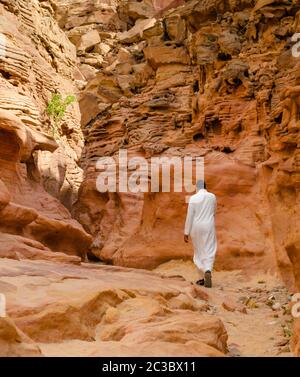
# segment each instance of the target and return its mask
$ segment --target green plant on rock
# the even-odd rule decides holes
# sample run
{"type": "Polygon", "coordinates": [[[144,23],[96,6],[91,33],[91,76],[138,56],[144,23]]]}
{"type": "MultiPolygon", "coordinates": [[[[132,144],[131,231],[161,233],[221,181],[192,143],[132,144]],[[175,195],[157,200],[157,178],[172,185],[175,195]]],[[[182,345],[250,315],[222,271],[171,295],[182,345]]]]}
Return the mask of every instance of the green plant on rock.
{"type": "MultiPolygon", "coordinates": [[[[75,102],[76,99],[74,95],[69,95],[63,99],[62,95],[58,93],[53,93],[51,99],[48,104],[47,107],[47,113],[50,118],[52,118],[56,126],[61,120],[62,120],[65,114],[67,107],[74,102],[75,102]]],[[[54,138],[57,133],[56,127],[52,127],[52,131],[54,138]]]]}
{"type": "Polygon", "coordinates": [[[292,332],[291,327],[286,321],[286,323],[281,325],[283,330],[283,333],[285,337],[290,338],[292,336],[292,332]]]}

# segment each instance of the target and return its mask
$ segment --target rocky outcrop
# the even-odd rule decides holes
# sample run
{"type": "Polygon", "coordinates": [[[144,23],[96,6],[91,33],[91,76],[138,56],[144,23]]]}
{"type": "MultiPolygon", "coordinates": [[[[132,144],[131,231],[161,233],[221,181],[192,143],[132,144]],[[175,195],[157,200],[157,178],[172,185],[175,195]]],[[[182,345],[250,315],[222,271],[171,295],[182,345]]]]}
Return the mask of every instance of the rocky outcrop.
{"type": "Polygon", "coordinates": [[[86,255],[91,238],[73,218],[65,206],[70,207],[76,196],[82,177],[82,172],[78,164],[83,144],[83,137],[80,127],[80,114],[78,104],[74,104],[60,125],[54,125],[46,114],[45,110],[52,93],[56,91],[63,94],[75,93],[73,74],[76,69],[76,50],[58,26],[53,17],[53,10],[48,2],[16,1],[0,1],[0,155],[1,189],[0,257],[20,259],[43,259],[67,261],[79,264],[81,257],[86,255]]]}
{"type": "Polygon", "coordinates": [[[135,267],[153,267],[170,258],[191,256],[191,248],[182,243],[182,232],[186,208],[184,195],[173,193],[134,194],[130,193],[100,194],[96,189],[97,172],[95,166],[98,158],[104,156],[116,156],[120,148],[126,148],[130,156],[150,157],[155,156],[205,156],[207,185],[218,196],[218,214],[217,218],[219,250],[216,268],[261,268],[275,271],[278,267],[290,288],[295,285],[293,254],[291,242],[293,224],[298,221],[296,206],[299,187],[297,182],[297,116],[293,109],[297,108],[297,76],[299,61],[292,56],[290,38],[298,29],[299,5],[295,2],[259,2],[244,0],[239,2],[221,1],[188,1],[175,9],[165,12],[161,18],[150,12],[149,16],[131,9],[131,2],[120,2],[117,12],[118,18],[128,24],[112,31],[107,27],[107,32],[99,31],[102,47],[107,46],[105,51],[96,45],[91,52],[98,58],[102,56],[102,67],[84,64],[80,67],[86,82],[80,101],[86,144],[82,160],[85,176],[76,207],[77,218],[94,237],[92,253],[105,261],[135,267]]]}
{"type": "Polygon", "coordinates": [[[9,318],[0,318],[0,357],[11,357],[13,356],[17,357],[24,356],[29,356],[31,357],[36,356],[40,356],[41,352],[38,346],[34,342],[15,326],[14,322],[9,318]]]}
{"type": "MultiPolygon", "coordinates": [[[[182,279],[169,279],[154,273],[122,268],[81,264],[93,239],[70,214],[82,177],[82,171],[79,165],[83,144],[78,103],[72,104],[62,122],[57,124],[50,120],[45,110],[52,93],[57,92],[65,96],[85,87],[85,74],[92,77],[103,62],[98,52],[106,53],[111,47],[102,41],[102,37],[94,27],[85,29],[85,23],[105,24],[103,34],[110,25],[115,32],[124,32],[126,24],[116,14],[116,2],[107,3],[103,13],[103,2],[95,3],[91,17],[86,17],[86,2],[69,17],[55,1],[10,1],[2,0],[0,6],[0,219],[1,316],[8,314],[0,319],[0,356],[33,356],[57,354],[80,355],[159,355],[222,356],[227,352],[227,333],[221,320],[210,315],[207,294],[182,279]],[[54,19],[55,13],[61,27],[70,28],[68,35],[77,48],[83,64],[77,69],[76,50],[54,19]],[[8,305],[3,308],[3,297],[8,305]],[[69,346],[60,350],[63,344],[69,346]]],[[[65,2],[66,10],[70,11],[70,2],[65,2]]],[[[91,115],[83,113],[83,118],[91,115]]]]}
{"type": "Polygon", "coordinates": [[[0,109],[8,110],[18,116],[25,125],[34,130],[46,133],[56,139],[58,145],[55,152],[51,148],[42,150],[35,148],[33,157],[36,161],[41,181],[49,192],[60,199],[70,208],[81,182],[82,170],[77,166],[83,144],[83,139],[79,124],[80,118],[78,104],[72,105],[62,124],[58,126],[53,124],[45,113],[45,108],[51,97],[51,93],[72,94],[76,90],[73,79],[76,62],[76,50],[64,33],[60,29],[53,17],[53,10],[48,2],[39,3],[32,1],[15,0],[15,1],[1,1],[1,40],[3,44],[0,57],[1,80],[0,109]]]}
{"type": "MultiPolygon", "coordinates": [[[[14,321],[20,330],[24,331],[40,348],[44,355],[89,356],[121,356],[163,355],[170,356],[222,356],[227,350],[227,333],[221,321],[211,314],[207,294],[202,290],[179,278],[169,278],[147,271],[116,267],[93,265],[72,266],[68,264],[42,261],[19,261],[0,259],[1,276],[0,288],[7,298],[7,313],[14,321]]],[[[0,321],[0,343],[2,338],[0,321]]]]}
{"type": "MultiPolygon", "coordinates": [[[[299,133],[299,80],[300,60],[292,56],[292,35],[299,31],[300,7],[298,1],[230,0],[156,0],[132,1],[123,0],[89,1],[54,0],[48,1],[0,0],[0,257],[5,276],[2,286],[8,297],[8,311],[15,324],[6,318],[0,324],[0,339],[5,354],[39,354],[41,350],[33,342],[40,342],[43,354],[54,354],[59,342],[68,342],[68,351],[77,355],[84,350],[87,355],[149,355],[149,349],[160,349],[162,354],[182,355],[183,345],[188,355],[219,355],[226,352],[226,333],[222,323],[208,312],[202,291],[193,288],[186,282],[163,278],[149,272],[115,267],[77,266],[86,255],[117,265],[151,269],[170,259],[191,258],[191,245],[183,244],[182,237],[186,208],[186,193],[99,193],[96,188],[98,158],[106,155],[117,159],[119,149],[126,149],[131,157],[204,157],[207,185],[218,197],[218,248],[217,269],[279,272],[291,291],[299,288],[299,133]],[[45,111],[53,92],[78,95],[78,101],[70,106],[62,122],[55,124],[45,111]],[[29,309],[23,299],[29,291],[34,297],[29,309]]],[[[299,325],[296,321],[292,346],[295,353],[299,353],[299,325]]]]}

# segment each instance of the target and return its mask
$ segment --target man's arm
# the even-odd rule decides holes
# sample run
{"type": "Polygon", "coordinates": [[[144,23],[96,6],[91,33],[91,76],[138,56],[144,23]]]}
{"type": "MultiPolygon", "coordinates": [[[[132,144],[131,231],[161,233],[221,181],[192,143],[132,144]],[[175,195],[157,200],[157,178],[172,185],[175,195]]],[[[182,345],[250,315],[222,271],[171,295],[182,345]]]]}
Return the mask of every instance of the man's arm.
{"type": "Polygon", "coordinates": [[[192,203],[190,201],[188,207],[188,208],[185,225],[184,234],[184,241],[187,242],[188,242],[188,238],[192,227],[194,214],[194,207],[192,203]]]}

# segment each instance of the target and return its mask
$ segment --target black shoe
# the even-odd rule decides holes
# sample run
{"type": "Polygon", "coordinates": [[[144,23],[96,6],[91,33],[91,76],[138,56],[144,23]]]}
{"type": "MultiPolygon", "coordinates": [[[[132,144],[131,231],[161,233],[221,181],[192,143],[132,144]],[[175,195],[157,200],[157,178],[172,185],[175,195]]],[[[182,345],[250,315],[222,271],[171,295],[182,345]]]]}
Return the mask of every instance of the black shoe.
{"type": "Polygon", "coordinates": [[[197,281],[196,284],[202,286],[204,286],[205,282],[204,283],[204,279],[201,279],[197,281]]]}
{"type": "Polygon", "coordinates": [[[206,271],[205,274],[205,279],[204,286],[207,288],[211,288],[212,286],[211,272],[210,271],[206,271]]]}

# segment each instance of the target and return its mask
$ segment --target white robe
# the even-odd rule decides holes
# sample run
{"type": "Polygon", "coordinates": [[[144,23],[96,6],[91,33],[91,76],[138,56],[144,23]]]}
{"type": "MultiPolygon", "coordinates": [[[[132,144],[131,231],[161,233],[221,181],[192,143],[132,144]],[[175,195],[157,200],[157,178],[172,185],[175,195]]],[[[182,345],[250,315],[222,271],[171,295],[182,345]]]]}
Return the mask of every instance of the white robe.
{"type": "Polygon", "coordinates": [[[191,236],[194,249],[194,255],[193,260],[198,269],[204,272],[208,271],[212,271],[217,249],[217,243],[215,229],[216,196],[204,189],[202,189],[190,198],[188,208],[185,226],[185,234],[191,236]]]}

